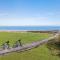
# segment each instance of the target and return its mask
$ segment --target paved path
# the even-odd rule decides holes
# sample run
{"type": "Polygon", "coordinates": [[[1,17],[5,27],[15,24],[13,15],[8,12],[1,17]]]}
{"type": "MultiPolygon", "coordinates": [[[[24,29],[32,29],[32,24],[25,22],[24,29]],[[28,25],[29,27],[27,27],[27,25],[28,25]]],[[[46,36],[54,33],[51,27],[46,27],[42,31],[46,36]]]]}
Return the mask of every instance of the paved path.
{"type": "Polygon", "coordinates": [[[53,39],[59,35],[60,34],[56,34],[56,35],[47,39],[41,40],[35,42],[29,43],[31,44],[26,44],[21,47],[12,48],[3,50],[0,50],[0,55],[13,52],[19,51],[23,51],[31,49],[39,46],[46,43],[50,40],[53,39]]]}

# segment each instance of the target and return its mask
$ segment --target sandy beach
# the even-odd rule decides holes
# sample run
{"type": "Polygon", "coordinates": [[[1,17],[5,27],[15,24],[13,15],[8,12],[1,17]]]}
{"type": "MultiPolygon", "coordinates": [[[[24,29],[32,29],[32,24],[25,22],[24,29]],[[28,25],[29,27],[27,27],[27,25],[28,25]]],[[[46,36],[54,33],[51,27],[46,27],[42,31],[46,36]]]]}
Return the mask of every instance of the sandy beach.
{"type": "Polygon", "coordinates": [[[0,32],[27,32],[27,30],[0,30],[0,32]]]}

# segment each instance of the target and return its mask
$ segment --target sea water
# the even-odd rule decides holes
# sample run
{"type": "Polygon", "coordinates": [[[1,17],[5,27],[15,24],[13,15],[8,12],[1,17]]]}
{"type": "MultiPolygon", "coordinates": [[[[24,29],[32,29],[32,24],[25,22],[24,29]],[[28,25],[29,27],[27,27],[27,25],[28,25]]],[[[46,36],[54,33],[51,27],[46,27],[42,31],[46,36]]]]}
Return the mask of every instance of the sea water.
{"type": "Polygon", "coordinates": [[[60,30],[60,26],[0,26],[0,30],[60,30]]]}

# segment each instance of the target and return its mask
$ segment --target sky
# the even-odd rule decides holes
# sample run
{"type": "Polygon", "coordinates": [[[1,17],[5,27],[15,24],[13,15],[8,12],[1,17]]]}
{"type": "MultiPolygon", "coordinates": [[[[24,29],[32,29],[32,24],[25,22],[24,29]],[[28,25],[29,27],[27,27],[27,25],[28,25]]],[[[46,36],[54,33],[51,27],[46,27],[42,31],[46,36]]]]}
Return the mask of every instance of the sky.
{"type": "Polygon", "coordinates": [[[0,26],[60,26],[60,0],[0,0],[0,26]]]}

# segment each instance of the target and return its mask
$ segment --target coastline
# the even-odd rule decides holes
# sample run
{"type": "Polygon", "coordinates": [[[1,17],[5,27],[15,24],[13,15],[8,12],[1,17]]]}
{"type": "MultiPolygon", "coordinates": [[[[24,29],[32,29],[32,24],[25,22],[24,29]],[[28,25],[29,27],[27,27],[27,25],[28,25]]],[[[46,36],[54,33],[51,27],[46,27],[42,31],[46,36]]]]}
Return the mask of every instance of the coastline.
{"type": "Polygon", "coordinates": [[[0,32],[27,32],[27,30],[0,30],[0,32]]]}
{"type": "Polygon", "coordinates": [[[30,32],[41,33],[56,33],[60,30],[0,30],[0,32],[19,32],[23,33],[30,32]]]}

